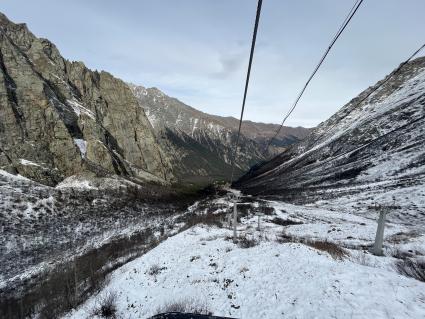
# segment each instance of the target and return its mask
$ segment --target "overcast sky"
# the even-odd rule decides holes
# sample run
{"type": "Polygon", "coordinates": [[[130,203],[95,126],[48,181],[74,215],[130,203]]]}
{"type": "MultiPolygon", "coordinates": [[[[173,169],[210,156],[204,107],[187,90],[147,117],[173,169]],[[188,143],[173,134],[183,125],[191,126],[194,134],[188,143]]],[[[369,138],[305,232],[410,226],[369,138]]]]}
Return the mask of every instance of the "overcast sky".
{"type": "MultiPolygon", "coordinates": [[[[239,116],[246,70],[257,0],[71,0],[1,0],[0,10],[15,22],[26,22],[36,36],[51,39],[66,59],[83,61],[89,68],[108,71],[123,80],[150,87],[154,86],[196,108],[212,114],[239,116]]],[[[424,40],[425,20],[425,0],[366,0],[336,45],[289,120],[288,125],[313,126],[326,119],[352,98],[387,74],[421,45],[424,40]]],[[[255,121],[278,123],[289,108],[354,2],[350,0],[264,0],[248,97],[245,118],[255,121]]]]}

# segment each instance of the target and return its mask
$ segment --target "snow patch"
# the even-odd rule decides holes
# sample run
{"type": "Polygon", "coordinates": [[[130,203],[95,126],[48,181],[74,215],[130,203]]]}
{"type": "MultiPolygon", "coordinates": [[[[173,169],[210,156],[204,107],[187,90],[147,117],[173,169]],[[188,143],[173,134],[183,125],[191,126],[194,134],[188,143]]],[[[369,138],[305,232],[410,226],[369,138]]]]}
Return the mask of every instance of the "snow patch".
{"type": "Polygon", "coordinates": [[[19,159],[19,162],[23,165],[29,166],[33,166],[42,167],[42,166],[34,162],[24,159],[19,159]]]}
{"type": "Polygon", "coordinates": [[[90,181],[87,180],[80,177],[74,176],[70,176],[57,185],[56,188],[59,189],[73,188],[86,190],[89,189],[97,189],[97,188],[91,185],[90,181]]]}
{"type": "Polygon", "coordinates": [[[85,140],[81,139],[74,139],[74,143],[76,144],[80,151],[82,158],[85,158],[87,151],[87,142],[85,140]]]}
{"type": "Polygon", "coordinates": [[[94,120],[95,120],[95,114],[91,111],[82,105],[78,102],[74,100],[67,100],[67,103],[70,104],[70,105],[75,113],[79,116],[82,114],[84,114],[88,116],[90,118],[94,120]]]}
{"type": "Polygon", "coordinates": [[[21,175],[17,174],[18,175],[11,174],[4,170],[1,170],[0,168],[0,175],[7,178],[8,179],[12,180],[29,181],[31,182],[31,180],[21,175]]]}

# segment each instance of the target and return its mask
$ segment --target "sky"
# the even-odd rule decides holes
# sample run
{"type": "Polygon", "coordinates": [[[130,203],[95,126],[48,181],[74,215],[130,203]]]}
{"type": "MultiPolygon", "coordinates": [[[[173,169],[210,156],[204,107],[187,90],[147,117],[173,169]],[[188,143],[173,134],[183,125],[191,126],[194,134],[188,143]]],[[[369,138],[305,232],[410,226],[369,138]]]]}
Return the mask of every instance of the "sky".
{"type": "MultiPolygon", "coordinates": [[[[38,0],[0,0],[0,10],[16,23],[25,22],[36,36],[46,38],[54,42],[64,57],[70,60],[83,61],[90,69],[105,70],[126,81],[149,87],[155,87],[187,104],[205,112],[217,115],[239,117],[256,9],[257,0],[38,0]]],[[[293,126],[312,127],[325,120],[351,99],[389,73],[423,44],[425,0],[365,0],[356,15],[334,47],[286,124],[293,126]]],[[[244,119],[260,122],[279,123],[287,112],[353,4],[355,0],[263,0],[263,5],[244,119]]]]}

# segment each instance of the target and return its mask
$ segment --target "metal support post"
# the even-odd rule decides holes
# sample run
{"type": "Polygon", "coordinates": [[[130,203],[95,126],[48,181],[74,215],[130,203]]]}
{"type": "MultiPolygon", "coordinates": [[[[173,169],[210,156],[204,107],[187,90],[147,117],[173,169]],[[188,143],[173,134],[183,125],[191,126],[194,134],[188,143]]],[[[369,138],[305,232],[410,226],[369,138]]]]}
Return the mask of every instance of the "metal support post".
{"type": "Polygon", "coordinates": [[[384,229],[385,225],[386,211],[383,209],[380,210],[380,215],[378,221],[378,226],[376,234],[374,246],[372,252],[375,255],[382,256],[383,254],[383,248],[382,250],[383,245],[384,229]]]}

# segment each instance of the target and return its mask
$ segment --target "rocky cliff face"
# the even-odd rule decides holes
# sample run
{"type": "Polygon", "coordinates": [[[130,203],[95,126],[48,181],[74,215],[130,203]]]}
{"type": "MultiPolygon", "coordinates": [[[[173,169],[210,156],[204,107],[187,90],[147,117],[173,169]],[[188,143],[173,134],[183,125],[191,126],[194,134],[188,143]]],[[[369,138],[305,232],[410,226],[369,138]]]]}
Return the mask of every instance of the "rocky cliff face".
{"type": "MultiPolygon", "coordinates": [[[[239,121],[235,118],[215,116],[201,112],[189,106],[174,98],[168,96],[156,88],[146,88],[129,84],[138,99],[153,127],[172,160],[175,174],[182,180],[196,181],[215,180],[219,179],[228,180],[231,175],[231,165],[233,148],[236,140],[239,121]]],[[[239,176],[253,165],[268,158],[270,154],[264,152],[265,142],[276,131],[277,125],[251,122],[247,121],[243,123],[239,150],[236,163],[236,176],[239,176]]],[[[278,147],[284,147],[304,137],[309,130],[302,128],[284,128],[276,141],[278,147]]]]}
{"type": "Polygon", "coordinates": [[[377,86],[371,87],[352,100],[329,119],[321,124],[302,142],[290,148],[269,162],[256,168],[242,178],[236,185],[247,193],[269,195],[289,200],[301,202],[332,199],[345,200],[356,207],[377,202],[394,206],[410,205],[417,213],[421,211],[425,216],[425,147],[425,58],[419,58],[406,65],[382,86],[361,103],[377,86]]]}
{"type": "Polygon", "coordinates": [[[158,144],[150,124],[138,102],[126,84],[108,73],[88,70],[82,62],[71,62],[62,58],[56,47],[49,40],[36,38],[24,24],[15,24],[8,20],[6,16],[0,15],[0,168],[23,175],[45,184],[54,185],[68,176],[84,172],[102,176],[113,174],[124,176],[138,180],[152,180],[163,182],[172,178],[169,165],[158,144]]]}

